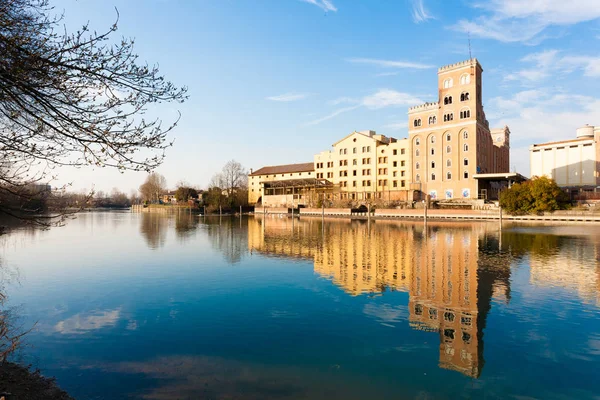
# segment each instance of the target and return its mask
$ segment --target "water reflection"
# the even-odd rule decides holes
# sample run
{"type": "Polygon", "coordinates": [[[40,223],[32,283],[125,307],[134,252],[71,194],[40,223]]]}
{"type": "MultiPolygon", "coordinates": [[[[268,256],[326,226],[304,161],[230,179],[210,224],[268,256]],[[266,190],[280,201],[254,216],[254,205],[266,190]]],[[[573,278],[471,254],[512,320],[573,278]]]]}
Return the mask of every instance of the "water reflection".
{"type": "Polygon", "coordinates": [[[160,213],[142,213],[140,216],[140,232],[151,249],[157,249],[165,245],[167,234],[167,230],[170,220],[160,213]]]}
{"type": "MultiPolygon", "coordinates": [[[[439,336],[439,367],[454,370],[470,377],[479,377],[484,366],[484,332],[493,299],[507,303],[511,300],[511,266],[515,259],[529,257],[531,262],[531,281],[535,284],[558,285],[573,288],[584,298],[597,303],[600,286],[600,266],[592,267],[583,260],[598,259],[598,245],[590,246],[586,239],[579,240],[550,234],[531,234],[507,231],[499,235],[496,224],[452,222],[429,223],[426,227],[421,223],[386,221],[369,222],[331,219],[322,224],[320,219],[293,220],[286,218],[256,218],[248,220],[248,248],[266,255],[302,258],[313,261],[315,272],[338,286],[351,296],[363,295],[378,296],[389,290],[409,292],[408,318],[398,309],[384,310],[386,323],[407,319],[412,329],[437,332],[439,336]],[[568,243],[570,247],[569,252],[562,248],[568,243]]],[[[381,310],[367,309],[366,313],[381,319],[381,310]]]]}

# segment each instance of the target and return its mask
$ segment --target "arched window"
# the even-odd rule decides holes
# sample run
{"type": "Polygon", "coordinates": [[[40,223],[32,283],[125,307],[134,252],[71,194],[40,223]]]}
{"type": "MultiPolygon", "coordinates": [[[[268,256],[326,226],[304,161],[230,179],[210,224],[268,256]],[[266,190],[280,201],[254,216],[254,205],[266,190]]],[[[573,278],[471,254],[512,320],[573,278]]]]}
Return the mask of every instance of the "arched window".
{"type": "Polygon", "coordinates": [[[452,179],[452,175],[451,172],[447,172],[447,180],[451,180],[452,179]]]}
{"type": "Polygon", "coordinates": [[[435,173],[432,173],[431,176],[431,180],[434,181],[435,181],[436,178],[435,173]]]}
{"type": "Polygon", "coordinates": [[[422,122],[420,118],[417,120],[417,121],[419,128],[422,124],[422,122]]]}
{"type": "Polygon", "coordinates": [[[420,140],[421,139],[417,138],[415,140],[415,145],[418,145],[416,146],[420,145],[420,140]]]}
{"type": "Polygon", "coordinates": [[[466,153],[469,149],[469,148],[468,144],[464,144],[463,149],[466,153]]]}
{"type": "Polygon", "coordinates": [[[448,166],[446,167],[451,167],[452,164],[451,159],[447,159],[446,165],[448,166]]]}
{"type": "Polygon", "coordinates": [[[430,116],[429,119],[429,124],[431,125],[436,123],[436,116],[430,116]]]}
{"type": "Polygon", "coordinates": [[[468,74],[462,74],[460,78],[460,83],[464,85],[465,84],[469,84],[470,82],[470,75],[468,74]]]}
{"type": "Polygon", "coordinates": [[[416,174],[415,180],[417,181],[415,182],[420,182],[420,174],[416,174]]]}
{"type": "Polygon", "coordinates": [[[436,139],[435,136],[431,136],[430,138],[430,142],[433,143],[435,143],[436,139]]]}
{"type": "Polygon", "coordinates": [[[446,147],[446,151],[447,153],[451,153],[451,146],[449,145],[447,146],[446,147]]]}
{"type": "Polygon", "coordinates": [[[467,131],[463,131],[463,139],[468,139],[468,133],[467,131]]]}
{"type": "Polygon", "coordinates": [[[470,99],[469,94],[468,92],[463,92],[460,97],[461,102],[466,101],[468,101],[470,99]]]}
{"type": "Polygon", "coordinates": [[[419,157],[420,156],[420,152],[419,149],[416,149],[415,154],[416,157],[419,157]]]}
{"type": "Polygon", "coordinates": [[[453,113],[448,113],[444,115],[444,122],[448,122],[453,120],[453,113]]]}
{"type": "Polygon", "coordinates": [[[464,158],[463,163],[464,161],[464,166],[468,166],[469,164],[468,158],[464,158]]]}
{"type": "Polygon", "coordinates": [[[435,149],[433,148],[431,148],[431,154],[432,156],[435,155],[435,149]]]}
{"type": "Polygon", "coordinates": [[[452,96],[446,96],[444,99],[444,105],[448,105],[452,104],[453,100],[452,102],[452,96]]]}
{"type": "Polygon", "coordinates": [[[432,161],[431,164],[431,168],[434,169],[435,169],[435,161],[432,161]]]}
{"type": "Polygon", "coordinates": [[[470,109],[466,108],[460,111],[460,119],[463,119],[470,118],[470,109]]]}
{"type": "Polygon", "coordinates": [[[449,133],[446,134],[446,139],[447,141],[451,141],[451,134],[449,133]]]}
{"type": "Polygon", "coordinates": [[[463,175],[465,179],[468,179],[469,178],[469,174],[468,171],[465,171],[463,175]]]}
{"type": "Polygon", "coordinates": [[[452,78],[447,78],[449,79],[444,80],[443,86],[447,89],[447,88],[451,88],[453,86],[453,82],[452,78]]]}

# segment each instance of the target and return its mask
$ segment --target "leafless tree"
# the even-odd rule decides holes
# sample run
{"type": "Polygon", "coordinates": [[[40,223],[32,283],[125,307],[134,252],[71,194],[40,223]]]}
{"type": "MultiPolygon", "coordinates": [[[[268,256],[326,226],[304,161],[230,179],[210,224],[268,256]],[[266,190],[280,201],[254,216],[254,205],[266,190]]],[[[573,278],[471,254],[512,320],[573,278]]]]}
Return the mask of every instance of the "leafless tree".
{"type": "Polygon", "coordinates": [[[139,190],[143,200],[153,202],[158,202],[161,194],[166,190],[167,185],[165,177],[155,172],[149,174],[144,183],[140,186],[139,190]]]}
{"type": "Polygon", "coordinates": [[[228,198],[233,198],[236,191],[247,188],[247,172],[241,164],[235,160],[231,160],[224,166],[220,174],[220,179],[222,183],[221,188],[225,190],[228,198]]]}
{"type": "MultiPolygon", "coordinates": [[[[145,113],[149,105],[167,102],[183,102],[186,98],[186,88],[178,88],[159,74],[158,66],[141,63],[134,51],[134,39],[123,38],[113,41],[117,27],[116,23],[102,33],[90,32],[87,24],[74,33],[65,32],[60,25],[62,17],[55,15],[47,0],[0,0],[0,196],[11,196],[26,200],[37,194],[28,189],[37,183],[47,183],[55,179],[57,167],[111,167],[120,170],[151,171],[163,162],[165,149],[171,145],[167,135],[175,126],[179,118],[164,127],[160,119],[146,119],[145,113]]],[[[29,211],[18,202],[14,205],[0,201],[0,213],[15,215],[22,211],[29,211]]]]}

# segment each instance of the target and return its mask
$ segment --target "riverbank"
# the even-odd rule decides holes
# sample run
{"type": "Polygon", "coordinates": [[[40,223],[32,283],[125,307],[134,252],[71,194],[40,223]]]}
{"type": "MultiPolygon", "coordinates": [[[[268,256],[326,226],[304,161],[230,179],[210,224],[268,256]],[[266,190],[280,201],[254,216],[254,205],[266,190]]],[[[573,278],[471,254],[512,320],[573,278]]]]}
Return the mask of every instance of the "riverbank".
{"type": "MultiPolygon", "coordinates": [[[[363,212],[354,212],[350,209],[329,209],[302,208],[294,211],[294,216],[320,216],[359,219],[387,219],[410,220],[418,219],[439,220],[447,220],[520,221],[557,222],[590,223],[600,223],[600,213],[591,211],[557,211],[553,213],[545,213],[541,215],[509,215],[501,212],[497,209],[483,210],[434,209],[378,209],[371,213],[363,212]]],[[[293,215],[285,208],[260,208],[255,208],[255,214],[260,215],[264,214],[271,215],[293,215]]]]}
{"type": "Polygon", "coordinates": [[[39,371],[29,369],[14,363],[6,362],[0,365],[0,399],[4,397],[7,400],[38,400],[42,399],[55,400],[74,400],[67,393],[58,387],[54,379],[42,376],[39,371]]]}

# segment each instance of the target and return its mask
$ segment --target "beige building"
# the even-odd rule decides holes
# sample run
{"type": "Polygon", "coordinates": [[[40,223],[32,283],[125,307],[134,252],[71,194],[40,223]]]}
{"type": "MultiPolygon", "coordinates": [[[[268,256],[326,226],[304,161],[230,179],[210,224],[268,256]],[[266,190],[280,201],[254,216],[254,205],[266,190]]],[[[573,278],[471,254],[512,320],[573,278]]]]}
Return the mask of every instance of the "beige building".
{"type": "Polygon", "coordinates": [[[555,180],[560,187],[585,188],[592,190],[600,186],[600,128],[587,125],[576,130],[577,137],[575,139],[531,145],[530,150],[531,176],[546,176],[555,180]]]}
{"type": "Polygon", "coordinates": [[[322,152],[314,156],[315,170],[317,177],[329,180],[339,191],[338,198],[342,200],[362,200],[377,199],[406,201],[412,198],[409,192],[410,187],[409,180],[410,175],[409,148],[409,143],[407,139],[399,140],[379,134],[371,130],[366,131],[353,132],[334,144],[332,150],[322,152]]]}
{"type": "Polygon", "coordinates": [[[310,191],[306,189],[319,183],[315,181],[314,164],[311,162],[304,163],[262,167],[255,171],[251,170],[248,179],[248,188],[249,204],[261,203],[267,206],[297,205],[302,204],[308,191],[310,191]]]}
{"type": "MultiPolygon", "coordinates": [[[[322,186],[329,199],[365,202],[372,200],[408,201],[424,199],[427,194],[433,199],[461,199],[494,198],[501,182],[508,179],[510,159],[510,132],[508,127],[490,130],[482,105],[482,68],[476,58],[443,67],[438,70],[438,101],[411,107],[408,111],[408,126],[409,138],[397,139],[380,134],[370,130],[351,133],[332,145],[332,149],[314,155],[314,177],[322,186]]],[[[272,170],[285,169],[291,166],[264,167],[250,175],[250,182],[254,176],[255,192],[249,191],[249,202],[254,205],[266,189],[259,187],[260,182],[267,182],[275,178],[290,179],[286,174],[266,172],[272,170]]],[[[292,189],[290,193],[302,196],[300,188],[292,189]]],[[[274,203],[283,204],[286,199],[279,197],[274,203]]],[[[276,190],[277,196],[286,194],[276,190]]],[[[292,206],[288,198],[287,205],[292,206]]]]}
{"type": "Polygon", "coordinates": [[[409,108],[409,137],[411,145],[412,181],[415,185],[419,185],[422,193],[430,195],[432,199],[472,198],[487,198],[492,187],[484,180],[478,181],[487,174],[505,173],[509,172],[510,131],[507,127],[491,130],[483,109],[482,98],[482,68],[476,58],[462,62],[442,67],[438,71],[438,101],[409,108]]]}

